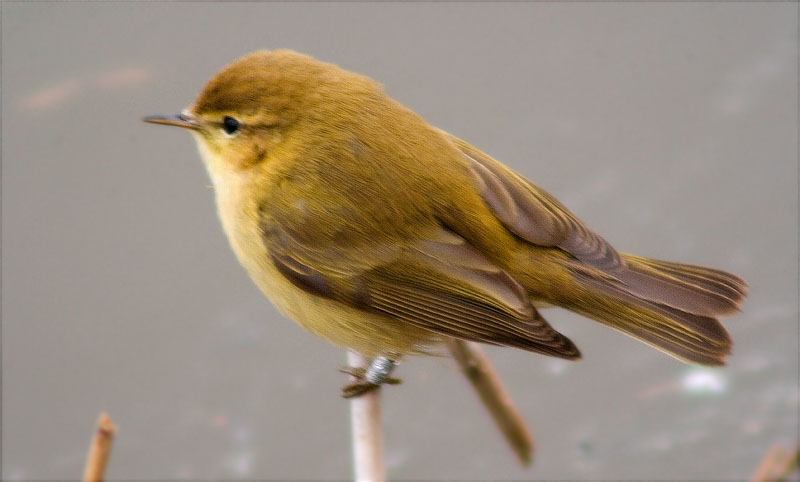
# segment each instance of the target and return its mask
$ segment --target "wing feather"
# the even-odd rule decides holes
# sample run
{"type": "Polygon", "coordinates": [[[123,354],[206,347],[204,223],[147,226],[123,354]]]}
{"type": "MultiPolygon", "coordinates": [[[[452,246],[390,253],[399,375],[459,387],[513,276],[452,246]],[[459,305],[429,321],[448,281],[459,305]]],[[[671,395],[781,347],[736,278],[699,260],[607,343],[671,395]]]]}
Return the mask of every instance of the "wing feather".
{"type": "Polygon", "coordinates": [[[426,237],[408,242],[404,248],[384,249],[379,246],[363,254],[367,268],[355,272],[338,266],[347,258],[339,256],[344,247],[340,246],[328,253],[320,248],[296,243],[299,237],[280,232],[280,228],[274,225],[269,231],[269,242],[265,244],[278,271],[296,286],[313,295],[330,298],[362,310],[380,313],[418,328],[467,340],[519,347],[527,350],[570,359],[581,356],[572,342],[552,328],[533,307],[524,289],[511,277],[458,235],[442,228],[436,228],[426,237]]]}
{"type": "Polygon", "coordinates": [[[527,241],[540,246],[557,247],[569,253],[576,258],[592,266],[605,271],[612,272],[624,266],[619,254],[610,244],[590,229],[549,193],[536,186],[500,163],[463,141],[447,134],[468,160],[483,199],[500,221],[511,231],[527,241]]]}

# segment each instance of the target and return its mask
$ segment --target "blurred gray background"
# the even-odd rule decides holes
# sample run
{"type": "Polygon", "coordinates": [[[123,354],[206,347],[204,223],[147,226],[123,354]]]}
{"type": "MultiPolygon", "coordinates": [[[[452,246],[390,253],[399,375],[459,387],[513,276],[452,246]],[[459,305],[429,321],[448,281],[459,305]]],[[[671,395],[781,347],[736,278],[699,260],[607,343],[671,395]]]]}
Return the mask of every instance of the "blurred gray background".
{"type": "Polygon", "coordinates": [[[747,479],[771,445],[796,443],[798,422],[797,3],[430,4],[210,4],[188,3],[107,4],[6,3],[2,4],[2,475],[4,479],[78,478],[98,411],[107,410],[119,427],[109,470],[111,479],[344,479],[350,477],[348,406],[338,395],[345,352],[316,339],[277,314],[238,266],[219,227],[209,183],[188,133],[141,123],[142,115],[179,112],[217,70],[240,55],[262,48],[291,48],[373,77],[393,96],[438,126],[473,143],[550,191],[622,251],[731,270],[748,280],[752,292],[740,315],[725,321],[737,343],[728,367],[714,370],[684,365],[623,335],[559,309],[544,315],[581,347],[583,362],[569,363],[509,349],[487,350],[537,438],[535,466],[521,470],[449,358],[410,358],[398,371],[406,384],[385,390],[385,445],[389,476],[400,479],[747,479]]]}

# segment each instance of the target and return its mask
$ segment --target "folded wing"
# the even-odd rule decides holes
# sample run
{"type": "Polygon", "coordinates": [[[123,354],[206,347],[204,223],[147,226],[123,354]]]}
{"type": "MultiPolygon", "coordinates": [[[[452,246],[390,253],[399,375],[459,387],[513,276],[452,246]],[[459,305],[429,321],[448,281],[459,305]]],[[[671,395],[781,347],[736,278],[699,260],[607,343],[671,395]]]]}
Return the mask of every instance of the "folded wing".
{"type": "Polygon", "coordinates": [[[279,272],[295,285],[313,295],[329,298],[361,310],[387,315],[400,322],[437,333],[462,339],[500,345],[512,346],[553,356],[571,359],[580,357],[579,352],[569,339],[552,329],[533,307],[524,289],[512,278],[459,236],[443,228],[435,228],[425,237],[409,241],[401,246],[386,247],[372,246],[360,250],[354,247],[367,267],[355,271],[342,268],[341,245],[327,255],[324,249],[295,242],[298,237],[273,227],[268,247],[272,261],[279,272]]]}

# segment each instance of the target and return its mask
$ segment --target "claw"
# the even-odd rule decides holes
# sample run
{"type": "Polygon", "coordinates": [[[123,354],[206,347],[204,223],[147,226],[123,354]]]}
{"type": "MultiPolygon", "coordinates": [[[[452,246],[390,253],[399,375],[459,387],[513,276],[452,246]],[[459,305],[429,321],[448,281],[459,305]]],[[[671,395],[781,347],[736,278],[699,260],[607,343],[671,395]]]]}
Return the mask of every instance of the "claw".
{"type": "Polygon", "coordinates": [[[385,357],[378,357],[372,361],[368,369],[357,367],[344,367],[338,370],[355,378],[357,380],[341,388],[343,398],[351,398],[363,395],[379,387],[383,384],[388,384],[393,385],[400,384],[402,380],[388,376],[395,366],[394,362],[385,357]]]}
{"type": "Polygon", "coordinates": [[[367,393],[376,389],[380,388],[380,385],[373,384],[368,382],[362,382],[360,381],[351,383],[343,387],[341,393],[343,398],[347,399],[356,397],[361,396],[367,393]]]}
{"type": "Polygon", "coordinates": [[[341,367],[338,371],[345,374],[349,375],[359,380],[363,379],[365,375],[366,369],[357,367],[344,366],[346,367],[341,367]]]}

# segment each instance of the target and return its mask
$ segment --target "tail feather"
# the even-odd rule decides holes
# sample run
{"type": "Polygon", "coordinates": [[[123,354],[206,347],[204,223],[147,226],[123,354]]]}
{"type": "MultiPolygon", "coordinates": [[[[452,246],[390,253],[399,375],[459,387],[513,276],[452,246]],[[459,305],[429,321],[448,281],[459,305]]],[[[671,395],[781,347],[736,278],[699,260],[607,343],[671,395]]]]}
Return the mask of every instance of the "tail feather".
{"type": "Polygon", "coordinates": [[[740,278],[725,272],[696,266],[665,262],[623,254],[626,267],[610,276],[600,277],[583,267],[576,267],[573,271],[576,281],[584,288],[583,295],[590,298],[571,303],[569,308],[626,333],[684,361],[709,365],[722,365],[731,350],[732,341],[727,331],[715,317],[736,311],[746,292],[746,284],[740,278]]]}
{"type": "Polygon", "coordinates": [[[727,300],[728,304],[725,311],[716,314],[725,314],[737,310],[739,304],[747,294],[747,284],[739,277],[724,271],[703,267],[657,260],[637,256],[625,253],[623,257],[627,266],[633,270],[640,271],[654,272],[658,275],[668,276],[681,282],[701,288],[704,292],[713,294],[727,300]]]}
{"type": "Polygon", "coordinates": [[[695,266],[664,262],[625,254],[623,258],[627,267],[614,275],[633,293],[642,298],[676,308],[690,313],[712,317],[731,313],[736,311],[745,291],[745,284],[740,278],[725,272],[695,266]]]}

